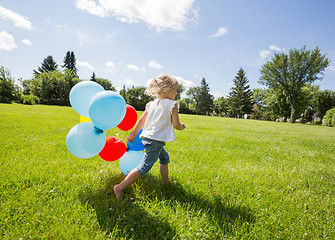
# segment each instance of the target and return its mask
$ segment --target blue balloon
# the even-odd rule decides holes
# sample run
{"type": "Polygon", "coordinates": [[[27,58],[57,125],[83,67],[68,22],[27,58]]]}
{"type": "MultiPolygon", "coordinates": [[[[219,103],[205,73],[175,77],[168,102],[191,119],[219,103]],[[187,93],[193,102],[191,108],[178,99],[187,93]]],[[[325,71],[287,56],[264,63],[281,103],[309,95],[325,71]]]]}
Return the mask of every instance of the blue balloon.
{"type": "Polygon", "coordinates": [[[122,96],[115,92],[111,91],[104,91],[96,94],[92,99],[89,106],[89,116],[96,127],[103,130],[107,130],[112,128],[118,125],[123,119],[126,113],[126,103],[122,96]]]}
{"type": "Polygon", "coordinates": [[[143,159],[144,155],[142,152],[134,151],[128,151],[120,158],[119,162],[119,166],[122,172],[126,175],[133,169],[136,168],[141,161],[143,159]]]}
{"type": "Polygon", "coordinates": [[[106,133],[103,131],[94,127],[93,123],[89,122],[84,122],[76,125],[70,130],[68,134],[66,139],[66,143],[67,147],[71,154],[79,158],[89,158],[94,156],[98,154],[103,148],[105,144],[106,140],[106,133]]]}
{"type": "Polygon", "coordinates": [[[92,98],[98,93],[104,91],[103,87],[97,83],[92,81],[82,81],[73,86],[70,92],[69,97],[70,103],[74,110],[81,115],[89,118],[89,104],[92,98]]]}
{"type": "MultiPolygon", "coordinates": [[[[141,129],[134,140],[134,142],[132,143],[128,141],[127,142],[127,146],[129,150],[136,151],[143,151],[145,149],[143,143],[142,144],[142,139],[140,137],[141,132],[142,134],[142,129],[141,129]]],[[[131,132],[130,136],[132,134],[131,132]]]]}

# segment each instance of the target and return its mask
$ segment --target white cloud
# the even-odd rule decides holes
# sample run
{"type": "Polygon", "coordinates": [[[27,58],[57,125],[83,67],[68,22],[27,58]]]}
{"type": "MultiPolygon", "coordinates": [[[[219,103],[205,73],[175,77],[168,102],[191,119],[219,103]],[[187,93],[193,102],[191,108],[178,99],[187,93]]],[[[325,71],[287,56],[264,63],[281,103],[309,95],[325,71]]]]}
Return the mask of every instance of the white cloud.
{"type": "Polygon", "coordinates": [[[268,57],[271,53],[271,51],[265,50],[261,50],[259,53],[261,58],[264,59],[268,57]]]}
{"type": "Polygon", "coordinates": [[[32,42],[31,41],[27,39],[23,39],[22,42],[23,43],[26,45],[30,46],[31,44],[32,46],[32,42]]]}
{"type": "Polygon", "coordinates": [[[197,11],[193,7],[195,0],[144,0],[140,1],[136,0],[124,0],[120,1],[110,0],[100,0],[98,5],[92,0],[76,0],[76,4],[77,8],[88,12],[91,14],[101,17],[114,16],[120,21],[130,23],[134,23],[143,22],[154,28],[158,31],[168,29],[182,31],[180,30],[185,30],[185,26],[188,22],[193,21],[197,18],[197,11]]]}
{"type": "Polygon", "coordinates": [[[130,86],[136,86],[136,84],[133,80],[129,79],[125,79],[124,81],[125,85],[130,86]]]}
{"type": "Polygon", "coordinates": [[[141,69],[141,68],[135,65],[131,64],[127,64],[127,68],[131,70],[138,71],[141,69]]]}
{"type": "Polygon", "coordinates": [[[96,15],[100,17],[104,17],[109,16],[109,14],[102,6],[98,6],[94,1],[88,0],[77,0],[76,2],[76,6],[77,8],[88,12],[93,15],[96,15]]]}
{"type": "Polygon", "coordinates": [[[109,61],[105,63],[105,67],[106,66],[108,71],[112,73],[114,73],[115,69],[115,64],[111,61],[109,61]]]}
{"type": "Polygon", "coordinates": [[[14,24],[16,27],[25,29],[27,30],[31,30],[32,28],[32,24],[28,19],[13,11],[0,6],[0,18],[1,18],[14,24]]]}
{"type": "Polygon", "coordinates": [[[327,67],[330,68],[328,69],[335,72],[335,66],[334,65],[332,66],[327,67]]]}
{"type": "Polygon", "coordinates": [[[81,62],[77,60],[76,63],[77,65],[88,69],[92,71],[94,71],[94,69],[90,63],[86,61],[81,62]]]}
{"type": "Polygon", "coordinates": [[[270,50],[275,51],[280,51],[278,52],[282,51],[282,49],[275,45],[270,45],[269,48],[270,50]]]}
{"type": "Polygon", "coordinates": [[[0,32],[0,51],[11,51],[16,48],[17,48],[17,44],[16,46],[13,36],[9,34],[5,31],[1,31],[3,32],[0,32]]]}
{"type": "Polygon", "coordinates": [[[149,67],[158,69],[162,69],[163,68],[161,64],[160,64],[155,60],[151,60],[148,64],[149,67]]]}
{"type": "Polygon", "coordinates": [[[228,30],[224,27],[220,27],[217,32],[209,36],[209,38],[213,38],[223,36],[228,33],[228,30]]]}
{"type": "Polygon", "coordinates": [[[260,57],[263,59],[267,58],[273,51],[278,52],[284,51],[284,49],[282,49],[279,47],[275,45],[270,45],[269,48],[269,50],[260,50],[260,57]]]}
{"type": "Polygon", "coordinates": [[[179,84],[183,85],[186,89],[193,87],[197,86],[191,81],[187,80],[186,80],[181,77],[177,76],[175,76],[175,77],[179,84]]]}

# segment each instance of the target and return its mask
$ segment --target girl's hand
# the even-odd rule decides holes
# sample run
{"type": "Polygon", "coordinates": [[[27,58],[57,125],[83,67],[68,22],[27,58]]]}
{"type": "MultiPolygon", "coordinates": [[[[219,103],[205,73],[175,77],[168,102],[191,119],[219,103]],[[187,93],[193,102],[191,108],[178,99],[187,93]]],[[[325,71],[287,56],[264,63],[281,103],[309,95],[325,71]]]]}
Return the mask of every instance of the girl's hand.
{"type": "Polygon", "coordinates": [[[186,127],[184,123],[181,123],[182,129],[183,131],[186,127]]]}
{"type": "Polygon", "coordinates": [[[127,137],[127,140],[132,143],[133,143],[136,136],[134,138],[132,133],[131,135],[127,137]]]}

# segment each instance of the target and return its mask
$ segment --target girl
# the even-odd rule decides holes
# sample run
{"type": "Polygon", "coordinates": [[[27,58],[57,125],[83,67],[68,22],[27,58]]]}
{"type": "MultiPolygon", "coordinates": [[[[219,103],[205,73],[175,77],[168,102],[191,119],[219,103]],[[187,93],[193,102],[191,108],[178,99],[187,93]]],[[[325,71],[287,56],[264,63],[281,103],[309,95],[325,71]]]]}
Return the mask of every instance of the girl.
{"type": "Polygon", "coordinates": [[[127,138],[129,142],[133,142],[141,128],[145,125],[140,136],[144,145],[145,149],[144,157],[139,165],[135,169],[131,170],[124,180],[119,184],[114,186],[114,192],[118,200],[123,196],[124,190],[134,182],[142,175],[149,171],[158,158],[160,159],[160,172],[164,183],[169,183],[168,170],[169,156],[164,147],[167,142],[171,142],[175,140],[174,129],[181,130],[185,129],[185,125],[179,121],[178,110],[178,104],[175,99],[177,92],[178,83],[176,79],[168,75],[162,75],[157,78],[151,79],[146,90],[146,93],[157,98],[155,100],[148,103],[144,112],[135,126],[132,134],[127,138]]]}

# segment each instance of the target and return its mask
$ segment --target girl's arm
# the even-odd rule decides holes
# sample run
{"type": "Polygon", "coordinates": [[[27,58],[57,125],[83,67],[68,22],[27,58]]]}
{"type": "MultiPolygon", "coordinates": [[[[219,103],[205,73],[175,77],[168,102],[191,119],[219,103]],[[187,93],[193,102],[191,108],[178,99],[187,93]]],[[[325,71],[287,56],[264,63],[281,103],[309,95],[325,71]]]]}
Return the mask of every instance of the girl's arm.
{"type": "Polygon", "coordinates": [[[172,123],[175,129],[180,130],[182,130],[186,128],[186,126],[184,124],[179,121],[178,109],[177,102],[176,104],[172,110],[172,123]]]}
{"type": "Polygon", "coordinates": [[[127,136],[127,140],[132,143],[136,137],[138,133],[143,126],[146,120],[148,114],[146,110],[144,112],[136,124],[132,133],[128,138],[127,136]]]}

